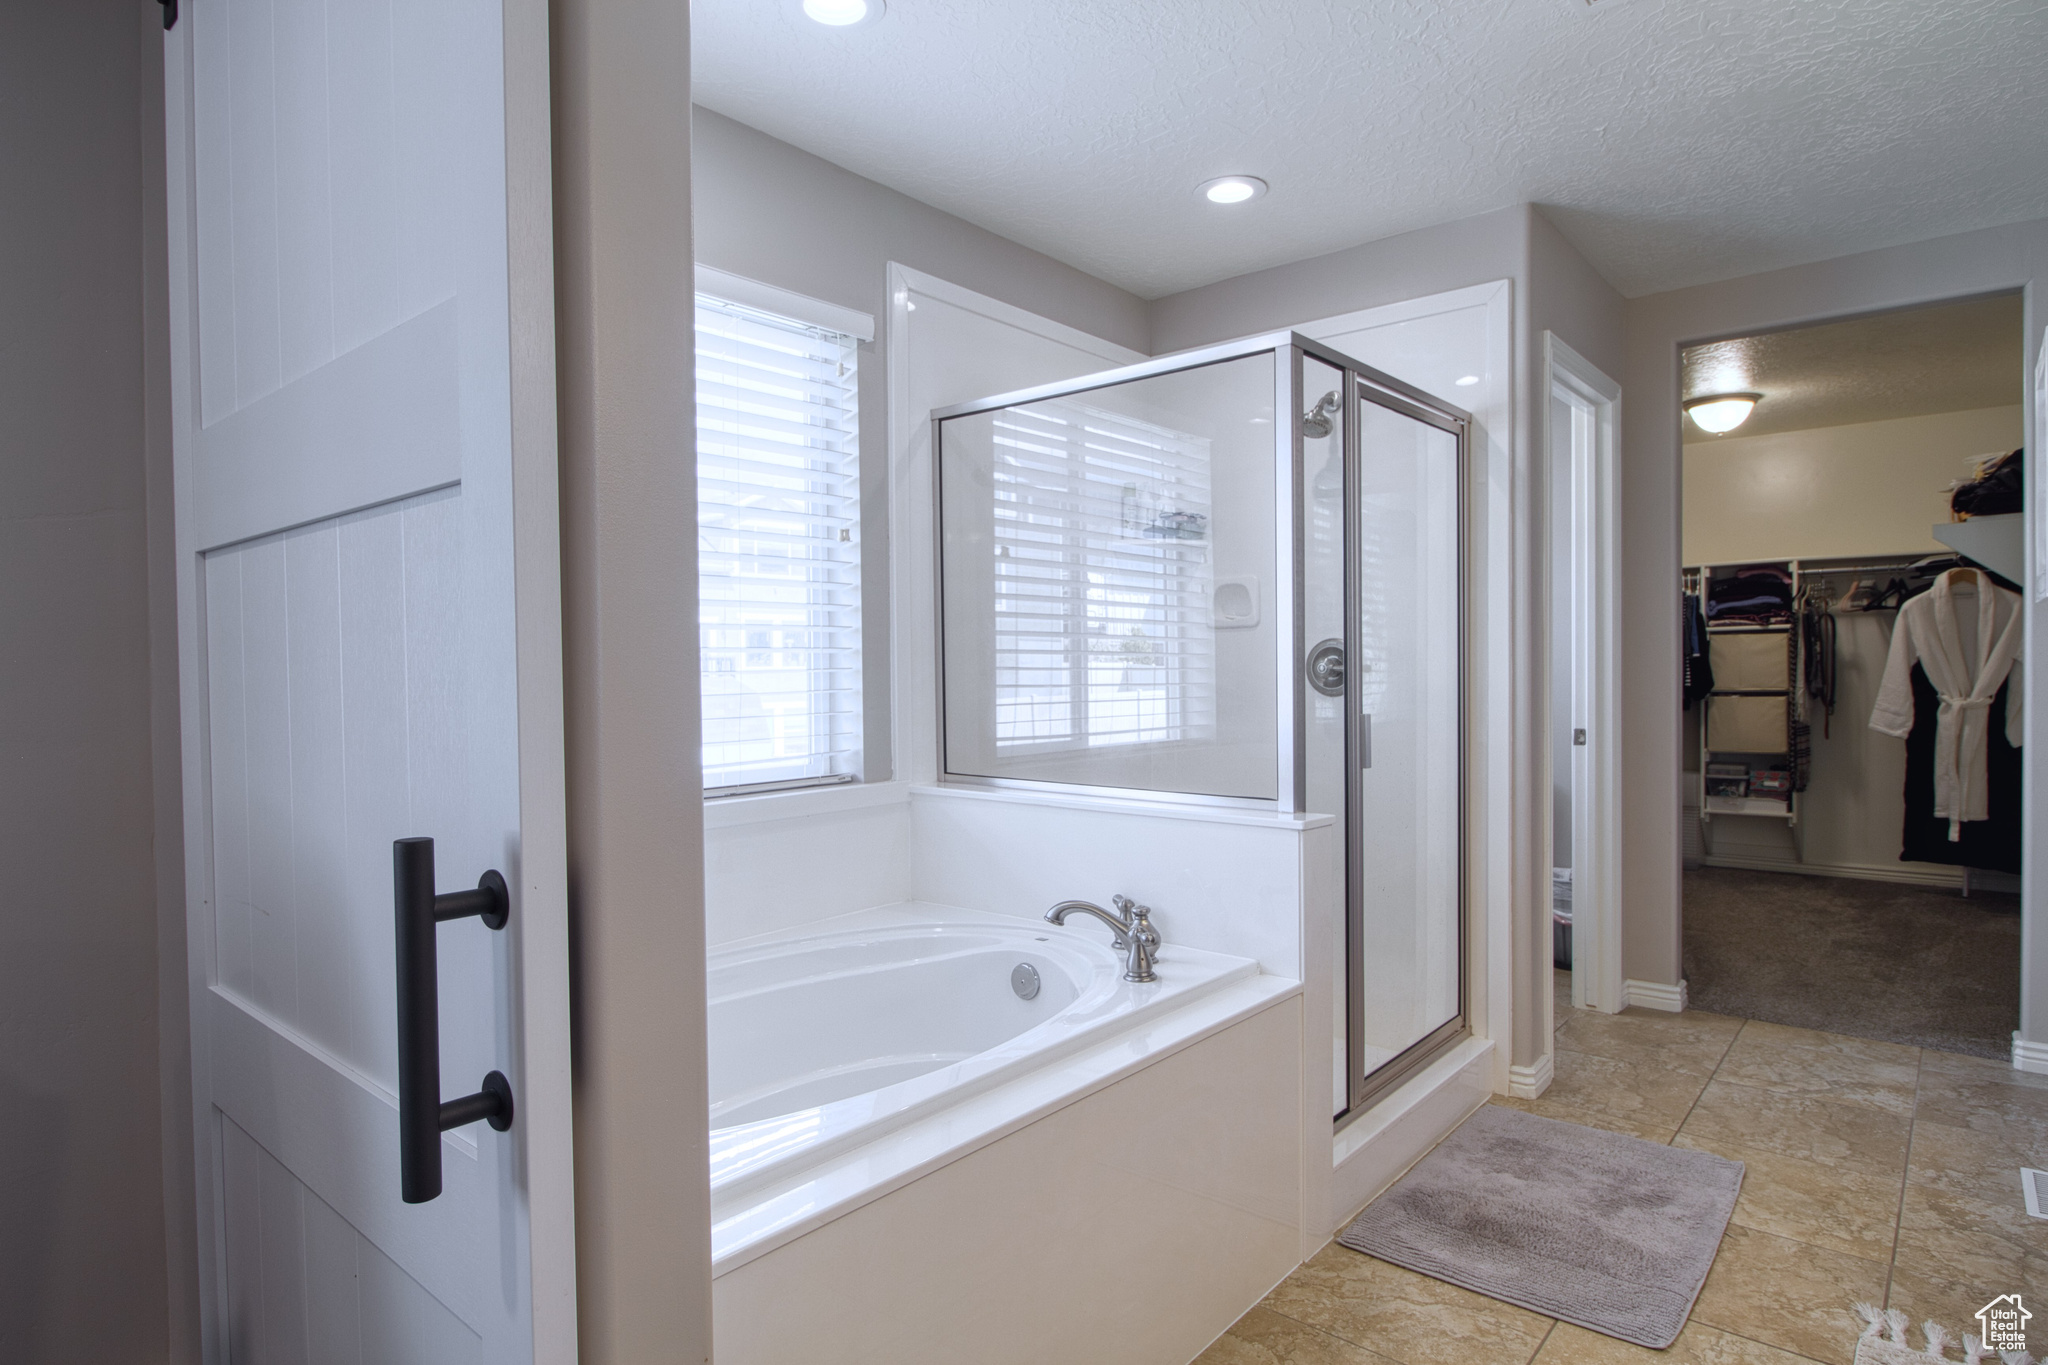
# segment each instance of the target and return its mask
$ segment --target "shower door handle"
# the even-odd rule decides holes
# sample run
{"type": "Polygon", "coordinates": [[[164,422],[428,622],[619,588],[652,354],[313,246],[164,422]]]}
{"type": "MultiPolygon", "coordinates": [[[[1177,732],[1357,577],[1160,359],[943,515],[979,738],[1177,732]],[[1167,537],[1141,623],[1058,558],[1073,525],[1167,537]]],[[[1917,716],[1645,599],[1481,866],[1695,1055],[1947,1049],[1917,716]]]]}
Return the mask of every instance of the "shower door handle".
{"type": "Polygon", "coordinates": [[[1360,714],[1359,733],[1359,765],[1362,770],[1372,768],[1372,713],[1361,713],[1360,714]]]}
{"type": "Polygon", "coordinates": [[[492,930],[502,930],[510,918],[509,891],[499,871],[485,871],[474,890],[435,894],[434,841],[430,838],[407,838],[393,841],[397,987],[399,1114],[402,1200],[407,1203],[426,1203],[442,1193],[441,1132],[481,1120],[500,1132],[510,1128],[515,1110],[510,1083],[500,1071],[489,1071],[478,1092],[448,1101],[441,1100],[437,930],[441,921],[476,915],[492,930]]]}

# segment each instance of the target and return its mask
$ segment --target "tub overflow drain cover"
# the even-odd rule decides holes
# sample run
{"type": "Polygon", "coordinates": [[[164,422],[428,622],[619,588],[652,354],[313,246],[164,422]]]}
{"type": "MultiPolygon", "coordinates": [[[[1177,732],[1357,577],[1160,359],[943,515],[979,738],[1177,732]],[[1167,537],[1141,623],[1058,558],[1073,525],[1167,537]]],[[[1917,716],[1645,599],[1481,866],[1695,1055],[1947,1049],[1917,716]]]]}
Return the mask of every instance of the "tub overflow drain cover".
{"type": "Polygon", "coordinates": [[[1016,964],[1009,978],[1013,989],[1020,998],[1027,1001],[1036,997],[1040,990],[1040,977],[1038,971],[1028,962],[1016,964]]]}

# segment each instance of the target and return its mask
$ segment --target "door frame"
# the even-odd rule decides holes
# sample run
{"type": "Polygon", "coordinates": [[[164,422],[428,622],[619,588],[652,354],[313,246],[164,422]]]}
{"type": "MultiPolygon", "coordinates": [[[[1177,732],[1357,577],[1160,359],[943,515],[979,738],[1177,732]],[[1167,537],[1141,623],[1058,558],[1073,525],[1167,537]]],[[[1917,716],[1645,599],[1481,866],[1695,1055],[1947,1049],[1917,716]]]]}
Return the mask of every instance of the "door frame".
{"type": "MultiPolygon", "coordinates": [[[[1587,730],[1587,744],[1572,746],[1573,1006],[1615,1013],[1626,1003],[1622,962],[1620,750],[1621,708],[1619,641],[1620,498],[1619,479],[1620,387],[1552,332],[1544,332],[1543,437],[1546,469],[1569,460],[1570,574],[1567,584],[1552,584],[1545,603],[1554,612],[1563,597],[1571,617],[1571,714],[1574,727],[1587,730]],[[1573,440],[1571,450],[1556,450],[1547,412],[1550,398],[1561,393],[1590,418],[1591,441],[1573,440]]],[[[1552,790],[1552,745],[1542,745],[1546,794],[1552,790]]],[[[1552,816],[1549,801],[1544,802],[1545,849],[1551,847],[1552,816]]],[[[1553,994],[1543,992],[1545,1018],[1554,1010],[1553,994]]],[[[1547,677],[1555,686],[1555,659],[1547,677]]]]}

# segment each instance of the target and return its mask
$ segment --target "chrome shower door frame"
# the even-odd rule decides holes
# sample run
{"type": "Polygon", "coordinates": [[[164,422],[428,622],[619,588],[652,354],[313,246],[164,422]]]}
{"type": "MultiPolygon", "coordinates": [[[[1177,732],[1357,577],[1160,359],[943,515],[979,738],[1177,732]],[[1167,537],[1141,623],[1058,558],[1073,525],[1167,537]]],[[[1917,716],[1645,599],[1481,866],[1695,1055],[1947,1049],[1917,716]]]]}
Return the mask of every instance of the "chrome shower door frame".
{"type": "Polygon", "coordinates": [[[1470,414],[1354,361],[1347,376],[1344,470],[1345,644],[1347,664],[1345,719],[1346,773],[1345,847],[1346,1059],[1347,1095],[1335,1122],[1340,1128],[1469,1033],[1471,975],[1470,768],[1472,717],[1470,713],[1470,414]],[[1363,601],[1361,521],[1355,501],[1361,486],[1362,437],[1359,416],[1364,403],[1372,403],[1448,433],[1455,439],[1456,499],[1457,705],[1457,888],[1456,911],[1458,980],[1457,1009],[1453,1017],[1369,1073],[1365,1070],[1364,909],[1365,845],[1358,823],[1366,769],[1360,713],[1350,686],[1356,661],[1363,657],[1359,631],[1359,604],[1363,601]]]}
{"type": "Polygon", "coordinates": [[[1345,811],[1339,813],[1344,829],[1347,1083],[1338,1125],[1356,1117],[1373,1101],[1468,1032],[1470,987],[1469,763],[1471,730],[1469,669],[1470,413],[1295,331],[1278,331],[1206,346],[1092,374],[934,409],[930,415],[933,527],[935,729],[940,783],[1108,797],[1187,806],[1247,808],[1291,815],[1308,813],[1307,781],[1306,488],[1303,423],[1303,359],[1312,357],[1344,374],[1343,462],[1344,646],[1347,670],[1344,719],[1345,811]],[[1275,603],[1278,694],[1276,798],[1267,799],[1088,785],[953,772],[947,751],[944,525],[944,421],[1077,394],[1266,353],[1274,356],[1275,603]],[[1352,501],[1360,485],[1362,403],[1375,403],[1453,435],[1457,445],[1457,756],[1457,922],[1458,1008],[1455,1017],[1368,1075],[1364,1072],[1363,909],[1364,848],[1353,813],[1359,810],[1363,739],[1350,674],[1360,657],[1358,609],[1361,600],[1359,518],[1352,501]]]}

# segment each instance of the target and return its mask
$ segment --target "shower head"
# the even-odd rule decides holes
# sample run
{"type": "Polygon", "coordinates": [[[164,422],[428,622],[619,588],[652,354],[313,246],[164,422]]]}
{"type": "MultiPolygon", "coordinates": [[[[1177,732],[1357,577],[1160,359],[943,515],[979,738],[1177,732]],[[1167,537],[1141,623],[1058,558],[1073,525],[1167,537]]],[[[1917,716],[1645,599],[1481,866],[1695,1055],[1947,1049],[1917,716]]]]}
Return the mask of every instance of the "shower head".
{"type": "Polygon", "coordinates": [[[1333,428],[1333,419],[1339,408],[1339,399],[1336,391],[1330,391],[1323,396],[1310,411],[1304,414],[1301,421],[1301,430],[1303,435],[1312,439],[1322,439],[1331,435],[1333,428]]]}

